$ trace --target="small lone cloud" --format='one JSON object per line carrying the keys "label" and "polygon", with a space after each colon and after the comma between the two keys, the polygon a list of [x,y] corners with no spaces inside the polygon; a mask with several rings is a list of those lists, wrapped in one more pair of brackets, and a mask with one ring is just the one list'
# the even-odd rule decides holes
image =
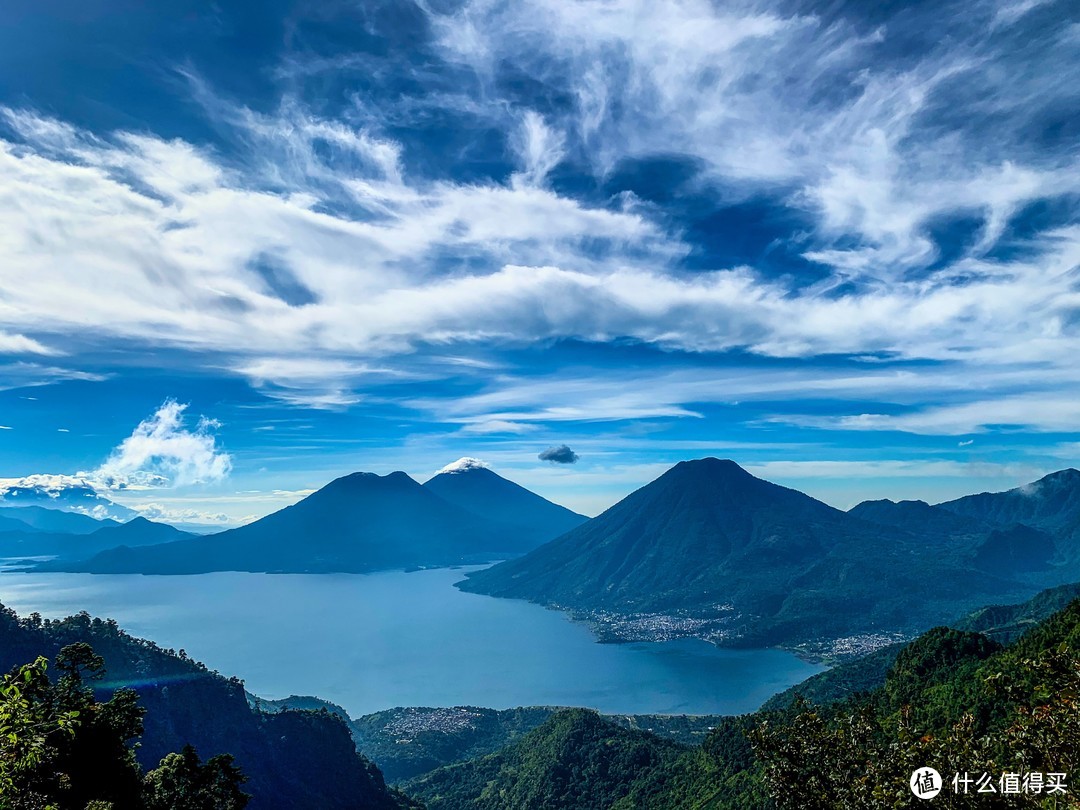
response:
{"label": "small lone cloud", "polygon": [[558,464],[571,464],[575,463],[579,460],[579,456],[567,445],[562,445],[550,447],[537,455],[540,460]]}
{"label": "small lone cloud", "polygon": [[974,439],[964,441],[960,441],[958,444],[959,447],[964,447],[972,445],[974,443]]}

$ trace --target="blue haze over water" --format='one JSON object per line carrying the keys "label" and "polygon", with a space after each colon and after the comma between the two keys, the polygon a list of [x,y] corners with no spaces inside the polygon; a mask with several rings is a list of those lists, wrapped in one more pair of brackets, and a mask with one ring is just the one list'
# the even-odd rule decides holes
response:
{"label": "blue haze over water", "polygon": [[23,615],[36,611],[51,619],[85,610],[97,616],[114,618],[130,633],[185,652],[223,674],[241,676],[249,691],[270,699],[305,693],[338,703],[354,716],[392,707],[474,705],[496,708],[530,705],[583,705],[609,713],[740,713],[756,709],[766,698],[822,669],[780,650],[722,650],[696,639],[660,643],[598,644],[587,628],[569,621],[561,614],[529,603],[463,593],[452,587],[463,571],[441,569],[409,573],[389,572],[366,575],[278,575],[227,572],[194,576],[168,576],[0,573],[0,601]]}

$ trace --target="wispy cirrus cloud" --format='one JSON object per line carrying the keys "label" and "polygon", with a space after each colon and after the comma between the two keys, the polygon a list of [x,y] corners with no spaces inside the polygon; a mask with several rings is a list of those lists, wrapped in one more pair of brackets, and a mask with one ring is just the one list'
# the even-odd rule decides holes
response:
{"label": "wispy cirrus cloud", "polygon": [[[814,416],[831,428],[956,433],[1011,423],[956,389],[983,389],[984,399],[1034,401],[1051,384],[1065,396],[1078,390],[1080,230],[1071,224],[1080,177],[1061,111],[1074,108],[1078,91],[1058,65],[1076,64],[1079,40],[1044,19],[1054,2],[913,5],[875,15],[763,2],[721,8],[704,0],[506,3],[474,0],[439,13],[423,5],[425,66],[408,72],[420,91],[353,100],[339,109],[304,95],[304,77],[370,66],[372,55],[345,53],[285,56],[278,104],[253,105],[223,97],[192,67],[179,71],[184,85],[220,139],[213,145],[133,131],[95,132],[29,109],[6,109],[0,149],[0,294],[0,352],[64,353],[77,365],[87,341],[183,350],[193,366],[237,376],[280,403],[326,409],[361,407],[386,385],[470,379],[470,386],[398,398],[472,436],[520,436],[547,422],[699,417],[697,403],[774,397],[860,399],[847,413]],[[818,363],[792,385],[771,367],[746,375],[641,373],[637,392],[603,359],[584,372],[596,385],[492,375],[484,364],[498,353],[571,342],[599,345],[644,344],[708,368],[718,354]],[[788,264],[759,267],[723,252],[743,226],[724,220],[732,208],[758,201],[794,224],[776,240]],[[439,153],[418,124],[438,114],[468,140],[462,120],[483,121],[482,145]],[[648,200],[641,183],[620,179],[664,160],[679,162],[686,174],[653,178],[665,191]],[[1027,408],[1023,430],[1068,430],[1073,413],[1048,406]],[[664,194],[714,210],[715,245]],[[859,372],[835,368],[855,356],[868,360]],[[795,403],[779,419],[801,419]]]}
{"label": "wispy cirrus cloud", "polygon": [[[47,366],[36,362],[20,361],[0,365],[0,390],[4,390],[47,385],[57,382],[73,380],[92,382],[100,382],[107,378],[108,374],[54,366]],[[32,402],[32,397],[25,397]]]}
{"label": "wispy cirrus cloud", "polygon": [[863,413],[833,417],[782,417],[778,420],[813,427],[857,431],[897,431],[928,435],[960,435],[986,432],[995,429],[1017,432],[1075,432],[1080,425],[1080,402],[1072,395],[1063,396],[1051,390],[1034,393],[1011,394],[1005,393],[998,397],[982,397],[940,406],[925,407],[898,414]]}
{"label": "wispy cirrus cloud", "polygon": [[50,348],[38,341],[21,334],[14,334],[0,330],[0,354],[26,354],[50,356],[60,354],[57,350]]}
{"label": "wispy cirrus cloud", "polygon": [[[992,425],[1039,432],[1072,430],[1079,418],[1073,398],[1060,394],[1078,383],[1076,370],[1063,363],[1059,367],[998,364],[982,367],[958,363],[893,367],[887,363],[833,365],[827,368],[799,365],[761,367],[750,363],[709,369],[693,367],[670,369],[609,370],[604,373],[523,377],[505,375],[489,383],[483,391],[453,399],[427,398],[411,400],[406,404],[439,420],[466,426],[496,424],[535,426],[574,422],[595,422],[701,416],[705,406],[752,406],[756,409],[786,408],[786,412],[766,412],[759,420],[764,424],[783,424],[838,431],[891,431],[946,435],[982,432]],[[844,412],[845,402],[887,402],[893,413],[870,414]],[[830,403],[839,413],[821,414],[822,403]]]}
{"label": "wispy cirrus cloud", "polygon": [[630,0],[602,3],[539,0],[517,3],[477,0],[431,17],[446,56],[470,66],[494,94],[503,75],[517,71],[575,100],[561,111],[561,127],[577,135],[577,153],[605,174],[627,160],[678,154],[697,161],[703,182],[719,184],[727,194],[779,193],[818,219],[806,255],[842,274],[892,281],[931,265],[940,255],[930,232],[935,220],[959,213],[979,219],[983,227],[971,246],[983,252],[997,243],[1010,216],[1033,200],[1077,192],[1079,175],[1071,153],[1030,142],[1031,124],[1052,121],[1078,102],[1078,90],[1053,67],[1077,59],[1076,43],[1048,21],[1016,30],[1010,26],[1045,3],[913,4],[874,23],[856,14],[831,13],[809,4],[782,7],[765,2],[723,7],[701,0],[653,4]]}

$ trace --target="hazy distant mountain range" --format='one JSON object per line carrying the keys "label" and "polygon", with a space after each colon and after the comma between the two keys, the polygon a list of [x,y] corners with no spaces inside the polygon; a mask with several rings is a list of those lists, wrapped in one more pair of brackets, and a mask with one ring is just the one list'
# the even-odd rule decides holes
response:
{"label": "hazy distant mountain range", "polygon": [[[56,556],[59,561],[43,564],[64,571],[64,561],[78,560],[118,546],[139,546],[167,543],[193,536],[168,525],[152,522],[139,516],[124,524],[109,520],[101,521],[79,514],[43,509],[37,514],[31,512],[33,507],[0,510],[0,557]],[[24,523],[22,519],[30,519],[34,523]],[[52,516],[41,514],[52,511]]]}
{"label": "hazy distant mountain range", "polygon": [[0,526],[13,529],[26,530],[27,526],[38,531],[64,533],[79,535],[91,534],[104,528],[120,526],[120,522],[109,518],[99,519],[81,513],[40,506],[18,506],[0,510]]}
{"label": "hazy distant mountain range", "polygon": [[466,590],[560,607],[593,621],[659,627],[665,635],[697,634],[728,644],[796,644],[851,637],[855,646],[881,643],[882,634],[909,634],[987,603],[1027,598],[1040,589],[1080,579],[1080,473],[1068,469],[1006,493],[974,495],[935,506],[919,501],[870,501],[843,512],[802,493],[756,478],[732,461],[712,458],[683,462],[590,521],[507,480],[473,459],[461,459],[422,485],[403,473],[357,473],[339,478],[298,503],[242,527],[200,538],[143,519],[62,540],[33,528],[13,532],[10,521],[0,522],[0,546],[29,556],[33,547],[50,547],[65,558],[46,565],[51,569],[111,573],[197,573],[224,570],[263,572],[355,572],[507,560],[471,575],[459,586]]}
{"label": "hazy distant mountain range", "polygon": [[25,507],[36,506],[58,511],[75,513],[103,520],[125,521],[136,517],[138,513],[105,497],[85,479],[78,476],[46,475],[35,475],[0,483],[0,507]]}

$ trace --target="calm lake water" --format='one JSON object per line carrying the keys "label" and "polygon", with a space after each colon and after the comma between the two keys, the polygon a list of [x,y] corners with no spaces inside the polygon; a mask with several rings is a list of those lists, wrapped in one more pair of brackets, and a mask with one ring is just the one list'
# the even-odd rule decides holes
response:
{"label": "calm lake water", "polygon": [[354,716],[397,706],[477,705],[494,708],[534,705],[588,706],[609,713],[741,713],[755,709],[770,696],[822,669],[777,650],[729,651],[695,640],[617,645],[596,643],[587,628],[570,622],[559,613],[532,604],[463,593],[452,587],[464,572],[444,569],[409,573],[389,572],[366,575],[286,575],[221,573],[192,576],[25,574],[0,571],[0,601],[23,615],[35,611],[52,619],[85,610],[96,616],[115,618],[128,632],[186,652],[221,673],[241,677],[250,691],[269,699],[312,694],[339,704]]}

